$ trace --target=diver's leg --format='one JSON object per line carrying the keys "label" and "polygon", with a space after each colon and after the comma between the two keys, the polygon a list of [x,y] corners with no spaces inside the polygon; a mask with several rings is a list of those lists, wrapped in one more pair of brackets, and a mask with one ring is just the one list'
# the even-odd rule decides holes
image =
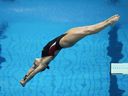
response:
{"label": "diver's leg", "polygon": [[49,63],[53,58],[53,56],[47,56],[49,57],[44,57],[37,68],[30,73],[30,74],[26,76],[26,78],[20,81],[20,84],[24,87],[26,83],[30,80],[38,73],[42,71],[47,68],[47,67]]}
{"label": "diver's leg", "polygon": [[59,45],[65,48],[66,47],[71,47],[72,46],[78,41],[84,37],[88,35],[94,34],[102,30],[108,26],[113,24],[118,21],[120,16],[119,15],[115,15],[111,17],[104,21],[94,25],[79,27],[73,28],[66,32],[68,33],[61,39],[59,43],[61,44]]}

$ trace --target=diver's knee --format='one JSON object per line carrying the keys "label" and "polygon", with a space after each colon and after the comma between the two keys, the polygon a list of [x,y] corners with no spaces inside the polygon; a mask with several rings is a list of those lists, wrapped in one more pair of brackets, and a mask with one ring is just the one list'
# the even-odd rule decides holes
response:
{"label": "diver's knee", "polygon": [[93,26],[87,26],[85,31],[84,29],[85,32],[86,30],[87,35],[92,34],[93,34],[97,31],[96,28],[97,30],[96,26],[95,26],[91,25]]}

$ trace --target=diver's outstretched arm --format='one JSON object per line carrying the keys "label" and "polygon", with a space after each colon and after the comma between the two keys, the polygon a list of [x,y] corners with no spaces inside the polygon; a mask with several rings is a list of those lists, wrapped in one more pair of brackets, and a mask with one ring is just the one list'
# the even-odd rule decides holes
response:
{"label": "diver's outstretched arm", "polygon": [[42,58],[42,59],[38,66],[36,67],[38,68],[36,68],[30,72],[30,70],[28,75],[28,72],[26,76],[25,74],[25,76],[20,82],[20,84],[24,87],[26,83],[30,80],[38,73],[45,70],[47,67],[48,69],[48,65],[53,58],[53,56],[49,56]]}
{"label": "diver's outstretched arm", "polygon": [[23,80],[25,80],[27,76],[33,72],[39,65],[40,63],[40,59],[38,58],[36,58],[33,64],[33,65],[26,74],[23,78]]}

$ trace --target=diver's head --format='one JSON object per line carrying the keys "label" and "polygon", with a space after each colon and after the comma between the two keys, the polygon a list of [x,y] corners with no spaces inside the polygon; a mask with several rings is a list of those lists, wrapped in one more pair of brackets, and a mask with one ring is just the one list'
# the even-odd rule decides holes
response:
{"label": "diver's head", "polygon": [[34,62],[34,63],[38,65],[41,61],[41,58],[36,58]]}

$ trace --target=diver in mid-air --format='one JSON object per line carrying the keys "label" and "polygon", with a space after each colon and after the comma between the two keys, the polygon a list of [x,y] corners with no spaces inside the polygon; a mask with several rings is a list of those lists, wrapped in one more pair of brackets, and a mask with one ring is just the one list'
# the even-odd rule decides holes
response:
{"label": "diver in mid-air", "polygon": [[43,48],[41,58],[34,59],[36,60],[34,61],[33,65],[28,72],[20,82],[20,84],[24,87],[27,82],[31,79],[38,73],[45,70],[47,67],[49,70],[49,64],[60,51],[62,48],[66,48],[71,47],[75,44],[76,44],[76,42],[85,37],[89,35],[94,34],[102,30],[108,26],[109,26],[115,23],[119,20],[120,16],[119,15],[115,15],[111,17],[104,21],[100,22],[100,23],[88,26],[85,26],[72,28],[65,33],[59,36],[52,40]]}

